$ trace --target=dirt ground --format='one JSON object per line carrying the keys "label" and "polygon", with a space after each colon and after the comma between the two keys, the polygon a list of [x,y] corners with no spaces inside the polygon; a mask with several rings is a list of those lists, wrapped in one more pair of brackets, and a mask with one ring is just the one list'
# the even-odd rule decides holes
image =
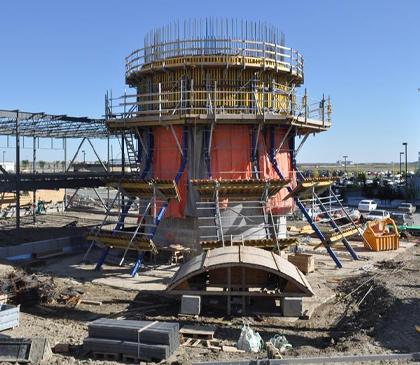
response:
{"label": "dirt ground", "polygon": [[[81,345],[87,334],[87,322],[102,317],[178,321],[180,325],[197,323],[217,326],[215,336],[223,345],[236,345],[243,323],[249,323],[266,341],[276,334],[284,335],[294,348],[284,357],[324,356],[357,354],[402,353],[420,351],[420,333],[416,332],[415,325],[420,325],[420,246],[417,244],[405,250],[392,260],[379,262],[352,276],[330,280],[330,288],[338,295],[316,308],[310,320],[291,319],[264,316],[226,317],[222,315],[203,316],[196,319],[177,316],[179,304],[174,298],[133,290],[117,288],[87,280],[59,277],[52,278],[56,293],[62,293],[70,288],[83,292],[82,298],[102,301],[102,306],[80,304],[77,308],[60,303],[40,304],[21,307],[20,327],[1,333],[13,337],[47,337],[51,344],[66,343],[72,345],[69,354],[55,354],[48,364],[119,364],[115,362],[92,360],[85,354]],[[213,351],[201,345],[196,347],[181,347],[166,363],[189,363],[193,361],[224,360],[262,358],[266,357],[266,351],[255,354],[242,354]],[[38,272],[40,279],[51,280],[45,269],[33,267],[32,272]],[[4,275],[11,268],[3,265],[1,271]]]}

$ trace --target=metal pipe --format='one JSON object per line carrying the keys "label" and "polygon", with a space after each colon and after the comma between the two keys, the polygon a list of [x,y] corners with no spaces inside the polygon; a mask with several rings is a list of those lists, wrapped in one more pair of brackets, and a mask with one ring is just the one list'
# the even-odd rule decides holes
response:
{"label": "metal pipe", "polygon": [[21,178],[20,173],[20,146],[19,123],[19,110],[16,110],[16,122],[15,131],[16,143],[15,147],[16,159],[16,184],[15,188],[16,194],[16,236],[18,236],[20,231],[20,182]]}
{"label": "metal pipe", "polygon": [[[33,158],[32,165],[33,163],[32,170],[33,174],[37,173],[36,172],[36,137],[33,137]],[[33,192],[33,223],[36,223],[36,189],[34,189]]]}

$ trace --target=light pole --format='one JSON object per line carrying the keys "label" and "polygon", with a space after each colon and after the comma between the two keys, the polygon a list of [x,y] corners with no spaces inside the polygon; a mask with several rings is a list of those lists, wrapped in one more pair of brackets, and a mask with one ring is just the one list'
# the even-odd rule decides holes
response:
{"label": "light pole", "polygon": [[85,155],[86,154],[84,149],[83,151],[82,149],[83,157],[83,163],[86,164],[86,160]]}
{"label": "light pole", "polygon": [[399,169],[400,181],[401,183],[402,169],[402,155],[404,155],[404,152],[400,152],[400,164]]}
{"label": "light pole", "polygon": [[405,183],[406,193],[407,195],[408,187],[408,173],[407,156],[407,147],[408,143],[407,142],[403,142],[402,144],[405,148]]}
{"label": "light pole", "polygon": [[7,152],[3,150],[2,152],[2,156],[3,166],[4,168],[5,160],[5,152]]}
{"label": "light pole", "polygon": [[345,173],[347,176],[347,160],[348,156],[346,155],[343,156],[344,160]]}

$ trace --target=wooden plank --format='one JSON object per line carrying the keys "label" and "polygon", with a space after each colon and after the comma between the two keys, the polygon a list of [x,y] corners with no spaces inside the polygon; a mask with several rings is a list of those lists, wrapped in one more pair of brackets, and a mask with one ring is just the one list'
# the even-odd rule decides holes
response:
{"label": "wooden plank", "polygon": [[78,303],[79,304],[83,304],[92,305],[101,306],[102,304],[102,302],[100,301],[91,300],[87,299],[80,299]]}
{"label": "wooden plank", "polygon": [[192,347],[194,347],[198,346],[199,343],[200,345],[201,339],[197,339],[192,345]]}
{"label": "wooden plank", "polygon": [[179,333],[186,337],[201,337],[209,339],[214,339],[215,327],[209,326],[192,326],[186,325],[179,330]]}
{"label": "wooden plank", "polygon": [[222,350],[223,352],[236,353],[245,353],[245,351],[243,350],[238,349],[237,347],[224,345],[222,346]]}

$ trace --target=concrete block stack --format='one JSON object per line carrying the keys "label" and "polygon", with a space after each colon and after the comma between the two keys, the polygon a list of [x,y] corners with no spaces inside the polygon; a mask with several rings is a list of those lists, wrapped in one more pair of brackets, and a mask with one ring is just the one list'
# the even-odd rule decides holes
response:
{"label": "concrete block stack", "polygon": [[118,320],[102,318],[90,323],[88,327],[89,336],[84,341],[84,349],[96,356],[112,354],[115,359],[130,360],[155,361],[160,361],[168,358],[179,346],[179,324],[177,323],[128,320]]}

